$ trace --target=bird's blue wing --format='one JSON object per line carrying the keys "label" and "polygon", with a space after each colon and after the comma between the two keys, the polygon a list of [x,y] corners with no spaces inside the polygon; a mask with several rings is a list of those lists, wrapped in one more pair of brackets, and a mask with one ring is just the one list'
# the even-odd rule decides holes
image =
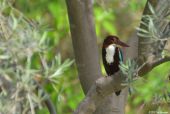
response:
{"label": "bird's blue wing", "polygon": [[119,58],[122,63],[123,61],[123,53],[121,49],[119,49]]}

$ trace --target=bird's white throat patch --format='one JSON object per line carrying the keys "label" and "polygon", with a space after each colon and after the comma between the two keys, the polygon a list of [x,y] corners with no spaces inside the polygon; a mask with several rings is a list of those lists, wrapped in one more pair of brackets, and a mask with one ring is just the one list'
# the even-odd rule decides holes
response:
{"label": "bird's white throat patch", "polygon": [[116,46],[114,45],[109,45],[106,49],[106,59],[107,63],[111,64],[112,63],[114,62],[114,57]]}

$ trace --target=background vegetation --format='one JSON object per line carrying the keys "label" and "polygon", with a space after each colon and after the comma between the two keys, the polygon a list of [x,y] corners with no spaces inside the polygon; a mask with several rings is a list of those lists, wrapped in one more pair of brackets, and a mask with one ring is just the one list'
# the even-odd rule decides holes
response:
{"label": "background vegetation", "polygon": [[[71,42],[67,12],[66,6],[64,0],[16,0],[13,5],[34,23],[32,24],[39,24],[49,32],[45,34],[48,36],[48,45],[49,49],[46,54],[48,62],[52,60],[56,54],[60,53],[63,60],[67,58],[74,59],[73,51]],[[110,34],[114,34],[119,36],[122,40],[127,41],[133,34],[133,32],[139,24],[146,0],[94,0],[94,15],[95,19],[96,29],[98,40],[99,51],[101,52],[101,45],[103,40],[106,35]],[[138,111],[142,114],[146,111],[142,109],[144,108],[147,110],[164,110],[168,113],[168,109],[165,107],[160,105],[160,108],[154,105],[152,105],[155,98],[161,100],[165,101],[158,93],[162,93],[165,86],[163,82],[168,75],[170,68],[168,69],[170,63],[166,63],[155,69],[147,75],[151,75],[147,79],[143,78],[134,83],[132,95],[130,95],[126,108],[127,114],[134,114]],[[55,85],[56,90],[51,86],[46,86],[46,89],[50,96],[57,110],[58,114],[71,114],[78,104],[84,97],[83,92],[80,86],[77,76],[76,66],[72,65],[69,69],[62,74],[58,79],[58,83],[59,84]],[[38,58],[35,56],[33,59],[33,66],[38,68],[38,64],[36,61]],[[43,113],[44,114],[48,112],[44,107],[43,109],[38,111],[39,114]],[[104,74],[104,69],[102,69]]]}

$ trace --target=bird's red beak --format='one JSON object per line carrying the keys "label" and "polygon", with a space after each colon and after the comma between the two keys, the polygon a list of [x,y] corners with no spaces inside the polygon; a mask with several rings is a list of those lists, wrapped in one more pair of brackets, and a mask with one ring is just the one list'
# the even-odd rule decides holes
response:
{"label": "bird's red beak", "polygon": [[122,47],[128,47],[130,46],[125,43],[119,40],[117,40],[117,45],[121,46]]}

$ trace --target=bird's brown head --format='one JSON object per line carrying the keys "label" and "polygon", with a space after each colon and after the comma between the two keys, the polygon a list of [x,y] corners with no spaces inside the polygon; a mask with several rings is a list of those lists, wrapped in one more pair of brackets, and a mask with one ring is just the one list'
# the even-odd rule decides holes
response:
{"label": "bird's brown head", "polygon": [[106,37],[103,43],[103,48],[106,48],[110,45],[116,45],[118,47],[129,47],[127,44],[119,40],[120,39],[116,36],[115,36],[110,35]]}

